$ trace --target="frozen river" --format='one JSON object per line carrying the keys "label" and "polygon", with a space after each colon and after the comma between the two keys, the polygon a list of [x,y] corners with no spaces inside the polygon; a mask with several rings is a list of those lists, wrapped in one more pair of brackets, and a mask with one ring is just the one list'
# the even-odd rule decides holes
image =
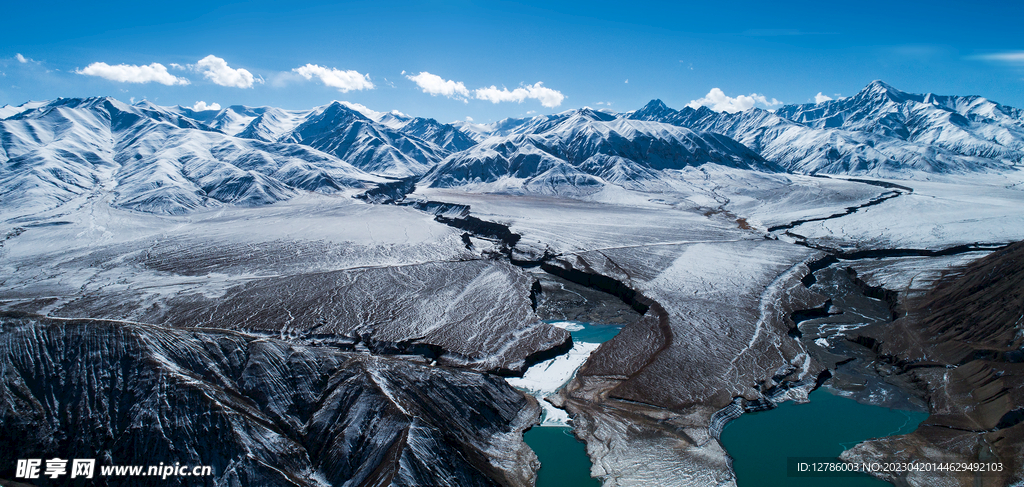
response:
{"label": "frozen river", "polygon": [[541,464],[537,483],[537,487],[566,487],[599,486],[600,482],[590,476],[591,461],[587,455],[584,444],[575,438],[571,430],[571,423],[565,411],[557,408],[545,400],[568,382],[574,375],[576,371],[602,343],[612,338],[621,330],[621,326],[564,321],[555,321],[550,324],[570,331],[575,346],[567,353],[537,364],[527,370],[523,377],[507,379],[513,386],[537,397],[544,410],[540,425],[526,432],[524,436],[526,442],[538,456]]}

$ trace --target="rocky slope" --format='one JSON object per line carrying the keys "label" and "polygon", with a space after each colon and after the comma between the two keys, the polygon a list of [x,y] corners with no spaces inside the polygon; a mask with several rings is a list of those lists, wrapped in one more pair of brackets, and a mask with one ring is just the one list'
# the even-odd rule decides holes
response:
{"label": "rocky slope", "polygon": [[[363,485],[528,486],[534,482],[537,458],[522,442],[521,432],[537,419],[539,406],[497,377],[427,365],[423,360],[340,352],[330,347],[311,347],[232,332],[199,329],[181,330],[131,323],[98,320],[54,320],[26,314],[5,314],[0,319],[0,478],[12,478],[17,458],[96,458],[98,465],[211,465],[214,476],[202,480],[208,484],[282,486]],[[97,477],[93,485],[139,485],[145,478]],[[196,485],[192,478],[170,477],[160,485]],[[43,476],[38,485],[59,485],[66,476],[53,483]]]}
{"label": "rocky slope", "polygon": [[[870,344],[899,370],[912,376],[924,390],[931,414],[916,431],[908,435],[865,442],[843,454],[850,461],[889,459],[908,461],[1001,463],[1002,471],[981,474],[974,472],[944,473],[913,472],[900,478],[900,482],[909,485],[985,485],[1015,485],[1024,479],[1024,354],[1024,335],[1021,318],[1024,314],[1024,243],[1017,243],[945,276],[927,293],[910,301],[908,314],[888,329],[865,329],[860,339]],[[887,481],[896,478],[887,474]]]}

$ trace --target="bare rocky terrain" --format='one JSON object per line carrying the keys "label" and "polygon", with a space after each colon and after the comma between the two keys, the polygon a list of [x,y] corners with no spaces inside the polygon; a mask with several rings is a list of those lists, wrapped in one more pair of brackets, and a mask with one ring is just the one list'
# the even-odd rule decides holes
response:
{"label": "bare rocky terrain", "polygon": [[[900,374],[908,375],[923,391],[928,403],[930,415],[915,432],[908,435],[866,442],[844,453],[844,458],[851,460],[895,458],[901,461],[920,461],[976,463],[1002,462],[1002,471],[981,473],[968,471],[955,473],[913,472],[898,481],[907,485],[967,485],[981,481],[1003,486],[1020,481],[1021,460],[1024,456],[1024,364],[1024,338],[1019,329],[1024,310],[1024,244],[1017,243],[945,275],[926,292],[907,302],[908,313],[889,327],[864,329],[859,339],[871,345]],[[886,476],[886,480],[896,480],[896,476]]]}
{"label": "bare rocky terrain", "polygon": [[[522,442],[520,434],[536,420],[540,408],[495,376],[430,365],[422,358],[343,352],[331,347],[311,346],[214,329],[179,329],[101,320],[56,320],[28,314],[7,313],[0,318],[3,386],[0,390],[0,415],[4,427],[0,442],[0,460],[8,470],[20,458],[32,457],[95,458],[100,464],[154,465],[160,462],[212,466],[216,477],[202,481],[214,485],[437,485],[462,486],[531,485],[537,459]],[[95,485],[138,485],[147,479],[97,477]],[[163,485],[197,485],[191,478],[173,478],[151,482]],[[50,482],[44,477],[39,485],[62,485],[66,479]]]}

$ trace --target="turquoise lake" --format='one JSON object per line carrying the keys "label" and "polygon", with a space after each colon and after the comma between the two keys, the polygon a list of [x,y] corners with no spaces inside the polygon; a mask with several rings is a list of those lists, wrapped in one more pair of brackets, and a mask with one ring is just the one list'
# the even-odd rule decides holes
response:
{"label": "turquoise lake", "polygon": [[[926,413],[897,410],[861,404],[853,400],[834,395],[824,387],[810,394],[810,402],[805,404],[786,402],[773,410],[746,414],[727,424],[720,439],[734,461],[738,487],[794,487],[826,485],[830,487],[883,487],[891,484],[866,475],[857,477],[799,478],[787,476],[786,461],[788,457],[837,457],[843,451],[866,439],[910,433],[927,417]],[[537,426],[526,432],[523,437],[541,461],[537,487],[600,487],[600,481],[590,477],[591,463],[583,444],[574,437],[570,428],[563,426]],[[569,328],[575,342],[602,343],[614,337],[620,330],[621,326],[575,323]]]}
{"label": "turquoise lake", "polygon": [[534,451],[541,462],[541,467],[538,473],[537,487],[600,487],[601,483],[590,476],[591,461],[587,455],[584,444],[576,439],[568,427],[535,427],[523,434],[525,441]]}
{"label": "turquoise lake", "polygon": [[[537,487],[600,487],[601,481],[590,477],[591,461],[586,453],[585,444],[576,439],[569,427],[555,426],[537,426],[524,433],[524,441],[533,449],[541,463],[541,467],[538,473]],[[574,342],[595,343],[603,343],[618,334],[622,327],[618,325],[608,325],[574,322],[577,326],[569,328]]]}
{"label": "turquoise lake", "polygon": [[787,402],[772,410],[746,414],[728,424],[721,435],[721,441],[734,461],[738,487],[793,487],[826,485],[830,487],[883,487],[891,484],[866,475],[855,477],[803,478],[787,476],[786,457],[837,457],[843,451],[866,439],[910,433],[927,417],[927,413],[897,410],[876,406],[865,405],[830,393],[825,387],[810,394],[810,403],[802,404]]}

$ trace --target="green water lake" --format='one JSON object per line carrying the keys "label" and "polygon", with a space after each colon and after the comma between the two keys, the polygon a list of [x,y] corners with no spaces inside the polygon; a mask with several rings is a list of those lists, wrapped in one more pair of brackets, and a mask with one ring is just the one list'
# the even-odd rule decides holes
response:
{"label": "green water lake", "polygon": [[[541,468],[538,473],[537,487],[600,487],[600,481],[590,476],[591,461],[586,453],[585,444],[575,438],[569,426],[536,426],[524,434],[524,440],[536,453],[541,463]],[[559,322],[563,328],[569,329],[575,343],[603,343],[618,334],[622,327],[618,325],[609,325],[575,322]]]}
{"label": "green water lake", "polygon": [[541,468],[538,474],[537,487],[600,487],[601,483],[596,479],[590,477],[591,462],[586,453],[585,445],[574,437],[569,427],[544,426],[546,427],[535,427],[525,433],[524,438],[526,442],[534,451],[541,462]]}
{"label": "green water lake", "polygon": [[[927,417],[927,413],[898,410],[862,404],[833,394],[824,387],[810,394],[810,402],[805,404],[786,402],[772,410],[746,414],[727,424],[720,439],[734,462],[738,487],[801,487],[805,486],[852,487],[883,487],[891,484],[866,475],[854,477],[807,478],[787,477],[787,457],[837,457],[843,451],[866,439],[910,433]],[[591,464],[583,443],[576,439],[568,425],[536,426],[525,433],[524,439],[537,455],[541,463],[537,487],[600,487],[600,481],[590,477]],[[620,326],[573,322],[558,322],[557,326],[569,329],[576,343],[602,343],[614,337],[621,330]]]}
{"label": "green water lake", "polygon": [[927,413],[898,410],[862,404],[833,394],[824,387],[810,394],[810,403],[802,404],[787,402],[772,410],[746,414],[728,424],[722,432],[721,441],[732,458],[738,487],[800,487],[804,486],[853,487],[882,487],[892,485],[869,476],[816,478],[787,477],[787,457],[838,457],[841,452],[866,439],[910,433],[927,417]]}

